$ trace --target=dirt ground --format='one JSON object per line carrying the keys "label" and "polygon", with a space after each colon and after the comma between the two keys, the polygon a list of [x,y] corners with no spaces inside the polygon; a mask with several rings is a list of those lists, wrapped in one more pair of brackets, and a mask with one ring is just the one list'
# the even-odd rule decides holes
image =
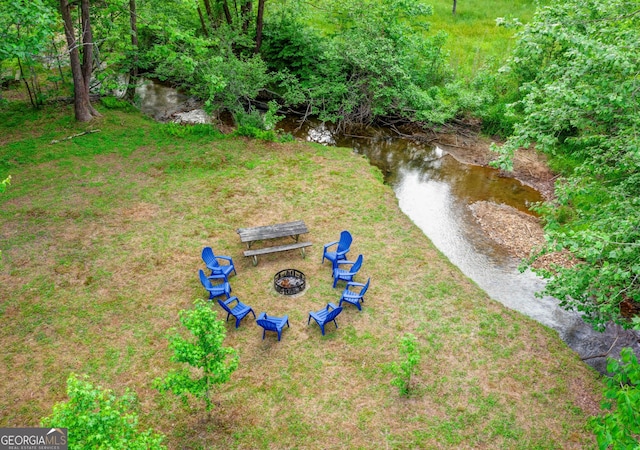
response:
{"label": "dirt ground", "polygon": [[[542,247],[545,243],[542,225],[537,217],[519,211],[509,206],[485,201],[473,203],[470,207],[476,219],[486,234],[515,257],[523,259],[528,258],[534,250]],[[504,177],[512,177],[539,191],[545,200],[552,200],[554,196],[554,183],[557,177],[548,167],[545,156],[532,149],[521,149],[515,153],[513,172],[504,172]],[[438,144],[461,163],[486,166],[498,156],[490,150],[491,140],[473,135],[466,137],[455,134],[443,134],[438,137]],[[548,267],[552,263],[564,265],[571,264],[570,255],[563,253],[546,254],[535,262],[534,267]]]}

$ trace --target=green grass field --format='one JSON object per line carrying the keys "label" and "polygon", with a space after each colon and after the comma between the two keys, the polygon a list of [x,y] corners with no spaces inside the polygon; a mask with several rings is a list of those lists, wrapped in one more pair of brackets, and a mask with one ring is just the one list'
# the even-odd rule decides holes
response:
{"label": "green grass field", "polygon": [[[323,449],[508,448],[595,448],[595,439],[584,427],[588,416],[597,412],[601,386],[597,376],[560,340],[556,333],[492,300],[453,266],[400,210],[392,190],[383,184],[380,172],[350,150],[303,143],[278,144],[223,137],[206,127],[186,128],[158,124],[136,113],[102,109],[104,117],[88,126],[73,122],[71,107],[34,112],[17,106],[0,112],[0,178],[12,174],[12,184],[0,200],[0,343],[3,349],[0,370],[0,427],[36,426],[57,401],[64,400],[68,373],[87,374],[93,383],[120,393],[128,387],[139,395],[142,425],[166,434],[169,448]],[[151,387],[153,380],[175,367],[164,335],[178,325],[177,314],[205,294],[197,277],[203,245],[234,258],[239,274],[230,279],[234,294],[255,309],[277,315],[288,314],[291,325],[279,343],[273,333],[262,341],[262,330],[249,318],[237,330],[229,320],[225,345],[237,349],[241,366],[214,395],[215,408],[209,420],[201,402],[184,405],[171,394],[160,394]],[[361,312],[347,306],[338,319],[339,329],[329,324],[324,338],[316,324],[307,325],[308,312],[338,300],[341,290],[332,288],[329,264],[320,265],[323,244],[336,239],[343,228],[354,234],[353,256],[365,255],[360,282],[371,276],[372,285]],[[243,256],[236,228],[304,219],[313,245],[303,260],[297,251],[262,256],[256,268]],[[422,357],[409,397],[401,397],[391,382],[390,364],[399,360],[398,338],[409,332],[417,336]],[[273,274],[284,268],[297,268],[307,275],[308,288],[302,296],[286,299],[272,289]],[[87,130],[101,131],[62,140]]]}
{"label": "green grass field", "polygon": [[449,64],[459,76],[471,76],[484,67],[496,69],[504,63],[515,44],[515,34],[519,28],[511,28],[496,25],[496,18],[503,18],[510,22],[517,18],[523,25],[533,18],[536,4],[550,4],[547,0],[540,1],[532,0],[458,0],[456,14],[452,14],[453,0],[426,0],[424,2],[433,6],[434,13],[430,20],[433,32],[441,30],[445,31],[449,37],[446,43],[445,47],[449,54]]}

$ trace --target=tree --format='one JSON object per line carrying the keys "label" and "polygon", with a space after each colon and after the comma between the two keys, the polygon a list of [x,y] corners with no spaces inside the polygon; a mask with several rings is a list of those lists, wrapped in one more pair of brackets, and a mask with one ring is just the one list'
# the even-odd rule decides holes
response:
{"label": "tree", "polygon": [[609,359],[607,369],[613,376],[605,378],[606,388],[604,392],[606,400],[602,403],[602,408],[608,412],[604,415],[591,418],[589,424],[597,436],[598,445],[601,450],[610,448],[614,450],[635,449],[640,448],[640,443],[638,439],[640,435],[640,365],[632,348],[622,348],[621,353],[621,361]]}
{"label": "tree", "polygon": [[416,368],[420,361],[420,353],[416,337],[410,333],[406,333],[400,340],[399,351],[402,358],[401,362],[392,365],[392,371],[395,375],[391,382],[391,384],[397,387],[401,395],[405,396],[410,394],[411,378],[416,369]]}
{"label": "tree", "polygon": [[212,310],[209,304],[201,300],[197,300],[193,309],[180,311],[179,316],[181,324],[190,332],[191,336],[189,340],[173,329],[168,337],[169,346],[174,352],[171,360],[178,363],[183,363],[190,366],[170,373],[163,379],[157,378],[154,383],[161,392],[170,391],[186,400],[186,395],[190,394],[205,401],[207,412],[212,408],[211,391],[215,385],[225,383],[238,365],[238,358],[234,349],[221,346],[226,334],[225,322],[217,319],[216,312]]}
{"label": "tree", "polygon": [[262,42],[262,37],[264,21],[264,12],[265,0],[258,0],[258,8],[256,22],[256,28],[255,49],[255,53],[259,53],[261,48]]}
{"label": "tree", "polygon": [[500,150],[503,155],[501,164],[507,169],[515,148],[534,146],[551,157],[551,162],[565,175],[556,185],[557,200],[536,207],[544,218],[548,245],[538,256],[550,251],[567,250],[575,257],[575,264],[569,267],[555,266],[549,270],[539,269],[535,271],[549,280],[543,293],[558,298],[564,308],[581,312],[584,319],[600,330],[611,320],[629,328],[633,323],[622,315],[621,305],[640,303],[640,153],[640,100],[640,59],[640,0],[567,0],[539,10],[534,19],[521,33],[509,67],[521,85],[521,99],[510,106],[514,117],[522,118],[514,127],[514,133]]}
{"label": "tree", "polygon": [[74,106],[76,121],[87,122],[100,115],[92,105],[90,99],[90,82],[93,69],[93,37],[90,18],[90,7],[89,0],[80,0],[80,38],[76,38],[74,23],[71,12],[71,6],[68,0],[60,0],[60,10],[64,23],[65,34],[69,51],[71,68],[74,86]]}
{"label": "tree", "polygon": [[134,55],[134,59],[131,72],[131,76],[136,79],[138,75],[138,50],[139,44],[137,24],[136,0],[129,0],[130,26],[131,38],[131,42],[133,50]]}
{"label": "tree", "polygon": [[40,0],[17,0],[10,2],[6,1],[0,2],[0,62],[15,60],[20,70],[20,77],[24,83],[32,106],[36,108],[42,105],[43,97],[38,79],[37,69],[40,65],[38,58],[53,35],[54,13]]}
{"label": "tree", "polygon": [[156,433],[151,429],[144,431],[138,430],[137,400],[136,395],[127,390],[121,397],[116,396],[112,391],[93,386],[85,377],[79,378],[72,373],[67,380],[67,391],[68,401],[55,404],[51,415],[42,419],[41,427],[68,428],[69,450],[88,449],[100,450],[115,449],[148,450],[160,450],[166,448],[162,443],[164,436]]}
{"label": "tree", "polygon": [[455,15],[456,13],[457,4],[457,0],[453,0],[452,14]]}

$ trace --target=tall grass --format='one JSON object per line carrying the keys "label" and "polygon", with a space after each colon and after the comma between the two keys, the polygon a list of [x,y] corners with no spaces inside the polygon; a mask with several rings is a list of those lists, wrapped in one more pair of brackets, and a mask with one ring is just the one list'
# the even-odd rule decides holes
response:
{"label": "tall grass", "polygon": [[514,45],[514,36],[518,28],[497,25],[496,19],[503,18],[509,23],[513,23],[513,19],[517,19],[523,24],[529,22],[532,18],[538,5],[550,4],[549,0],[458,0],[456,14],[452,14],[453,0],[424,0],[426,4],[433,5],[434,13],[430,19],[432,26],[432,32],[443,30],[449,35],[445,47],[449,54],[449,62],[456,73],[460,76],[473,76],[483,67],[496,69],[502,65],[508,56]]}

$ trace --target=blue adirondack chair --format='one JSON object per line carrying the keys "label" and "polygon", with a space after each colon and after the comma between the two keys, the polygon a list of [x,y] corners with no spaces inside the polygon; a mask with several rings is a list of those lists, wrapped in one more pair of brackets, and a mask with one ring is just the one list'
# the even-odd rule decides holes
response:
{"label": "blue adirondack chair", "polygon": [[[333,271],[333,287],[335,288],[339,280],[346,281],[346,282],[353,281],[353,278],[361,268],[363,261],[363,255],[359,255],[356,261],[348,261],[346,260],[337,262],[337,267]],[[342,265],[349,265],[349,268],[341,268]]]}
{"label": "blue adirondack chair", "polygon": [[[227,322],[231,315],[235,317],[236,321],[235,328],[238,328],[242,319],[250,313],[252,313],[255,319],[255,314],[252,308],[247,305],[243,303],[234,295],[226,300],[218,299],[217,301],[220,305],[227,313]],[[236,306],[232,306],[232,302],[236,302]]]}
{"label": "blue adirondack chair", "polygon": [[[207,277],[202,269],[199,269],[199,274],[200,280],[204,288],[208,291],[210,300],[216,297],[220,296],[225,295],[227,299],[230,297],[231,288],[229,283],[225,281],[225,277],[222,275],[214,275]],[[222,284],[213,285],[210,280],[212,279],[218,279],[222,280]]]}
{"label": "blue adirondack chair", "polygon": [[281,333],[285,324],[289,327],[288,315],[282,316],[284,317],[267,316],[266,312],[262,312],[257,319],[256,322],[259,326],[263,328],[263,341],[265,337],[266,331],[273,331],[277,332],[278,336],[278,341],[282,340],[281,339]]}
{"label": "blue adirondack chair", "polygon": [[[342,294],[339,304],[339,306],[342,306],[342,303],[345,302],[355,305],[361,311],[361,304],[364,300],[364,296],[367,291],[369,287],[370,281],[370,277],[366,283],[348,282],[346,287]],[[352,288],[360,289],[356,291]]]}
{"label": "blue adirondack chair", "polygon": [[338,327],[336,318],[342,311],[342,307],[336,305],[332,303],[328,303],[326,307],[318,311],[314,312],[309,312],[308,326],[312,317],[320,327],[323,337],[325,334],[325,324],[333,321],[337,329]]}
{"label": "blue adirondack chair", "polygon": [[[225,275],[225,281],[227,281],[231,273],[237,274],[232,258],[228,256],[215,255],[213,251],[210,247],[204,247],[202,251],[202,258],[207,268],[211,271],[211,275]],[[227,264],[220,264],[218,259],[222,260],[227,261]]]}
{"label": "blue adirondack chair", "polygon": [[[332,261],[332,269],[335,269],[337,266],[337,262],[342,260],[346,260],[346,254],[349,252],[352,241],[352,237],[349,231],[345,230],[341,232],[339,241],[331,242],[324,245],[323,252],[322,262],[323,264],[325,259]],[[336,246],[335,251],[328,249],[334,246]]]}

